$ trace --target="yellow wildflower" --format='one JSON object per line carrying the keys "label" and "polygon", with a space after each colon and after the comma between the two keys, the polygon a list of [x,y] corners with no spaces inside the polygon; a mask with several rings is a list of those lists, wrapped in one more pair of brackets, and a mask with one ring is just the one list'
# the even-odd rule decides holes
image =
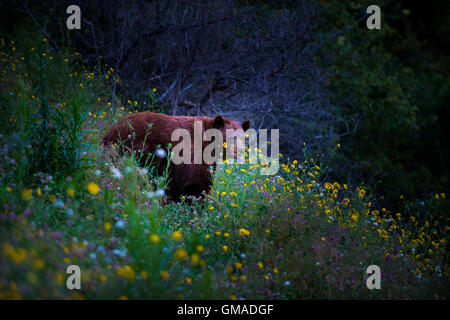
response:
{"label": "yellow wildflower", "polygon": [[250,231],[247,230],[243,228],[242,227],[239,231],[239,234],[242,236],[248,236],[250,235]]}
{"label": "yellow wildflower", "polygon": [[178,241],[178,240],[182,240],[182,233],[179,231],[174,231],[172,234],[172,239]]}
{"label": "yellow wildflower", "polygon": [[68,188],[67,190],[67,194],[72,198],[74,197],[75,193],[74,189],[72,188]]}
{"label": "yellow wildflower", "polygon": [[22,193],[22,198],[26,201],[28,201],[32,199],[32,197],[33,189],[25,189]]}
{"label": "yellow wildflower", "polygon": [[99,186],[95,183],[92,183],[92,182],[87,185],[87,189],[90,194],[94,195],[98,194],[100,190]]}
{"label": "yellow wildflower", "polygon": [[164,279],[168,279],[170,277],[169,273],[165,270],[163,270],[160,272],[160,276]]}
{"label": "yellow wildflower", "polygon": [[182,259],[186,259],[188,256],[188,252],[184,249],[183,248],[179,248],[179,250],[178,248],[174,254],[174,257],[177,259],[181,260]]}
{"label": "yellow wildflower", "polygon": [[158,235],[154,234],[153,234],[151,235],[150,236],[150,241],[153,243],[159,243],[160,241],[160,237]]}
{"label": "yellow wildflower", "polygon": [[195,253],[194,253],[191,258],[191,263],[193,266],[197,266],[199,263],[199,255]]}

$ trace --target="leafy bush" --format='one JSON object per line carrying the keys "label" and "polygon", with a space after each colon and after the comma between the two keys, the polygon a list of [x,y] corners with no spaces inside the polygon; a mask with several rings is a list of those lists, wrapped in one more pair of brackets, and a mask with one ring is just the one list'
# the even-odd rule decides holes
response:
{"label": "leafy bush", "polygon": [[408,17],[410,10],[393,1],[382,1],[378,3],[382,11],[382,28],[378,30],[367,30],[365,10],[371,3],[366,1],[359,3],[354,2],[324,1],[320,17],[321,22],[315,35],[318,42],[322,44],[322,54],[318,57],[328,75],[332,94],[331,100],[336,107],[336,116],[347,121],[343,131],[352,130],[352,134],[342,137],[341,142],[345,151],[334,171],[341,179],[349,176],[354,181],[364,180],[370,185],[377,185],[378,192],[384,195],[392,206],[401,209],[401,195],[409,199],[426,198],[437,191],[448,190],[448,157],[450,150],[445,127],[449,118],[445,107],[449,100],[450,84],[445,59],[427,48],[426,43],[419,42],[410,28]]}
{"label": "leafy bush", "polygon": [[98,103],[89,91],[95,87],[101,93],[102,80],[96,80],[94,73],[89,73],[83,68],[79,66],[78,54],[65,52],[60,54],[51,51],[46,38],[36,36],[29,38],[25,38],[19,42],[2,40],[2,54],[5,58],[1,62],[3,77],[0,100],[1,101],[2,135],[4,140],[9,140],[8,146],[15,155],[17,162],[13,163],[8,174],[13,180],[16,175],[19,183],[36,183],[37,175],[50,174],[58,179],[75,173],[83,167],[83,155],[87,150],[91,151],[96,149],[83,141],[85,133],[84,125],[87,120],[89,111],[93,104]]}

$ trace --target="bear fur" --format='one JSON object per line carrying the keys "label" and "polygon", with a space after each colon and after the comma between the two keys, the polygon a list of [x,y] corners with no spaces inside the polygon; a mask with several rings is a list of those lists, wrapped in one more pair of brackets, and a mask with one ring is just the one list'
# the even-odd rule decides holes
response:
{"label": "bear fur", "polygon": [[[129,115],[121,120],[110,128],[101,140],[101,145],[107,147],[115,144],[123,146],[118,150],[122,153],[123,151],[137,154],[141,166],[147,165],[152,153],[153,155],[158,148],[166,150],[169,144],[173,145],[177,143],[171,141],[171,136],[173,131],[180,128],[188,130],[192,138],[194,137],[194,121],[202,121],[202,126],[203,132],[208,129],[213,128],[219,129],[222,133],[223,137],[223,141],[226,141],[225,133],[227,129],[243,129],[245,132],[250,126],[250,121],[246,120],[240,123],[219,115],[214,118],[198,116],[171,116],[163,114],[150,112],[141,112]],[[210,165],[204,163],[194,164],[192,160],[192,164],[183,164],[175,165],[172,161],[169,165],[169,183],[167,193],[172,200],[178,201],[182,195],[199,197],[210,191],[212,183],[210,169]],[[160,175],[167,164],[167,158],[160,159],[158,158],[155,165]],[[208,144],[203,143],[203,148]],[[193,158],[193,146],[191,152]]]}

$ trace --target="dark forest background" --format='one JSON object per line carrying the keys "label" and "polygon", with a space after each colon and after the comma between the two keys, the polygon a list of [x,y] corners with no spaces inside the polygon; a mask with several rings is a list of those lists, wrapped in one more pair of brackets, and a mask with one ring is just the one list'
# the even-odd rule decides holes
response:
{"label": "dark forest background", "polygon": [[[341,1],[335,0],[313,1],[127,1],[123,0],[101,1],[11,1],[0,1],[0,36],[8,40],[32,31],[41,33],[50,40],[50,44],[57,52],[71,47],[80,52],[84,63],[99,72],[105,72],[112,67],[122,80],[112,84],[113,95],[120,101],[139,100],[139,110],[151,110],[176,115],[223,115],[238,119],[250,118],[255,128],[280,128],[280,151],[291,158],[302,158],[305,149],[323,154],[335,179],[356,184],[363,182],[375,187],[374,192],[384,196],[390,207],[398,206],[401,195],[408,199],[423,199],[435,193],[449,190],[449,143],[448,132],[450,94],[449,59],[450,4],[446,2],[377,1],[382,13],[382,30],[367,30],[365,9],[374,1]],[[66,8],[72,4],[78,4],[82,11],[82,29],[75,32],[66,29]],[[156,103],[152,94],[153,88],[157,88]],[[339,145],[340,152],[332,152]]]}

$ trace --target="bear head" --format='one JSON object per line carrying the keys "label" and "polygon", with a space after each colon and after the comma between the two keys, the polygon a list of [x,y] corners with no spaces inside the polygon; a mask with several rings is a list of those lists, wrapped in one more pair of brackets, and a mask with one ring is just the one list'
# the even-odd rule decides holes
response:
{"label": "bear head", "polygon": [[250,120],[245,120],[241,123],[222,116],[218,114],[207,127],[212,128],[219,129],[222,133],[223,141],[226,142],[227,140],[227,130],[232,129],[234,132],[232,139],[234,139],[234,144],[233,142],[234,147],[231,151],[232,156],[237,160],[238,155],[245,150],[245,140],[244,133],[249,129],[251,124]]}

